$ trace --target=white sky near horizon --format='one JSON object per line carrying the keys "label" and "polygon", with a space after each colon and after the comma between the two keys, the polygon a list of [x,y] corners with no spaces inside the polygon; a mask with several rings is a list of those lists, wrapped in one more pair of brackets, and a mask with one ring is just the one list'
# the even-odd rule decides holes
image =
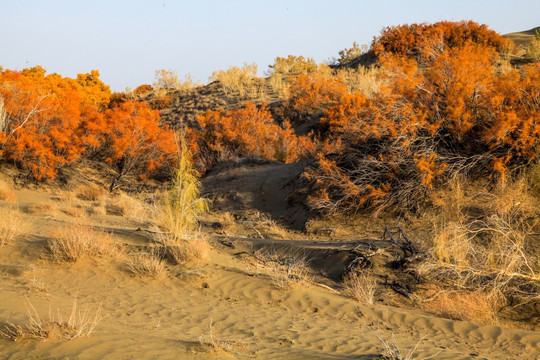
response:
{"label": "white sky near horizon", "polygon": [[102,80],[114,90],[119,91],[145,83],[152,84],[157,69],[175,69],[181,78],[188,73],[205,84],[213,71],[249,63],[257,63],[260,77],[277,56],[303,55],[321,62],[337,56],[340,49],[351,47],[354,41],[368,45],[383,27],[408,23],[469,20],[487,24],[490,28],[502,34],[530,29],[540,25],[540,0],[456,0],[452,1],[420,0],[401,1],[395,0],[345,1],[311,0],[307,1],[259,0],[201,0],[197,1],[169,0],[74,0],[0,0],[0,67],[18,70],[40,64],[50,73],[54,72],[71,77],[96,69],[100,71]]}

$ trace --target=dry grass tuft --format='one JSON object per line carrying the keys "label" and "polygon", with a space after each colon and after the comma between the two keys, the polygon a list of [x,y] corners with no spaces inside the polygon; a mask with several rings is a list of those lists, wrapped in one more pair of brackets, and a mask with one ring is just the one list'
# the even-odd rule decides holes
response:
{"label": "dry grass tuft", "polygon": [[268,275],[271,278],[273,285],[280,289],[289,289],[299,285],[311,283],[313,279],[313,277],[305,259],[290,258],[284,259],[273,257],[269,257],[262,268],[264,273]]}
{"label": "dry grass tuft", "polygon": [[0,187],[0,200],[15,203],[13,202],[17,202],[17,198],[14,192],[6,186],[3,184],[1,184]]}
{"label": "dry grass tuft", "polygon": [[58,194],[58,200],[62,202],[67,202],[71,204],[71,203],[77,199],[77,195],[76,192],[72,191],[63,191]]}
{"label": "dry grass tuft", "polygon": [[86,256],[97,256],[110,257],[120,255],[121,251],[114,241],[113,236],[109,233],[94,230],[93,228],[80,224],[74,224],[58,231],[46,244],[46,250],[57,262],[75,262]]}
{"label": "dry grass tuft", "polygon": [[82,310],[78,310],[76,300],[74,301],[69,317],[63,317],[58,309],[56,317],[50,309],[48,319],[42,319],[33,304],[26,298],[26,306],[28,321],[25,325],[19,325],[8,322],[4,324],[3,330],[0,330],[0,336],[8,339],[12,341],[17,341],[23,339],[41,340],[54,339],[72,340],[81,337],[89,336],[101,320],[101,304],[95,311],[90,308]]}
{"label": "dry grass tuft", "polygon": [[87,212],[86,211],[82,205],[75,205],[73,206],[69,206],[63,209],[63,212],[69,216],[77,218],[83,218],[87,216]]}
{"label": "dry grass tuft", "polygon": [[106,189],[95,184],[89,184],[84,186],[83,186],[78,189],[78,195],[77,195],[80,199],[90,201],[97,201],[102,200],[106,193]]}
{"label": "dry grass tuft", "polygon": [[193,260],[199,260],[204,261],[208,260],[211,247],[205,238],[199,237],[189,239],[189,238],[172,244],[166,240],[162,240],[162,236],[167,236],[167,234],[163,234],[156,237],[158,243],[165,244],[170,244],[168,245],[164,245],[157,248],[161,258],[166,260],[173,265],[178,265],[186,263]]}
{"label": "dry grass tuft", "polygon": [[150,218],[150,211],[149,206],[146,206],[143,202],[128,195],[124,193],[121,193],[114,199],[106,203],[105,208],[108,215],[127,217],[133,219],[137,221],[142,221],[146,219]]}
{"label": "dry grass tuft", "polygon": [[411,348],[407,350],[405,349],[397,343],[394,333],[391,333],[390,336],[383,335],[383,333],[379,330],[369,329],[371,332],[377,339],[379,343],[377,347],[381,352],[381,359],[388,360],[405,360],[426,359],[430,359],[438,355],[440,351],[435,354],[431,356],[425,357],[419,357],[415,354],[419,346],[422,342],[424,338],[422,338]]}
{"label": "dry grass tuft", "polygon": [[425,311],[437,314],[446,318],[457,320],[461,320],[485,324],[498,324],[498,320],[497,309],[499,305],[496,296],[490,296],[483,292],[479,291],[444,291],[439,291],[428,301],[421,303],[421,308]]}
{"label": "dry grass tuft", "polygon": [[373,305],[375,300],[375,291],[377,283],[375,279],[367,274],[363,272],[357,271],[350,271],[346,276],[343,281],[345,288],[346,294],[352,297],[361,303],[367,305]]}
{"label": "dry grass tuft", "polygon": [[50,200],[48,201],[34,204],[30,205],[26,208],[26,212],[30,214],[33,214],[47,212],[52,212],[56,210],[57,210],[57,205],[58,204],[53,201]]}
{"label": "dry grass tuft", "polygon": [[130,272],[138,276],[159,278],[164,276],[166,273],[166,269],[163,261],[161,255],[158,250],[154,250],[151,254],[142,253],[133,255],[128,259],[127,266]]}
{"label": "dry grass tuft", "polygon": [[7,245],[27,232],[30,228],[29,223],[22,218],[21,213],[17,210],[9,208],[0,208],[0,247]]}

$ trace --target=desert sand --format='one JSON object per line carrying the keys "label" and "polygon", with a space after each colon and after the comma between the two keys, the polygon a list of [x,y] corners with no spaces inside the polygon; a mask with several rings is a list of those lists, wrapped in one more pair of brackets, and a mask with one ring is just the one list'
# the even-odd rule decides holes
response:
{"label": "desert sand", "polygon": [[[2,208],[18,208],[29,228],[26,234],[0,249],[0,325],[11,324],[26,326],[33,308],[42,320],[68,318],[76,302],[76,316],[97,315],[95,328],[90,334],[70,340],[52,337],[45,340],[0,338],[0,359],[332,359],[377,359],[393,348],[404,359],[537,359],[540,353],[540,333],[531,331],[445,319],[414,309],[388,306],[377,300],[374,305],[364,305],[343,295],[338,282],[321,275],[321,261],[310,264],[311,280],[279,285],[253,255],[264,243],[279,252],[284,246],[294,250],[294,243],[302,244],[304,256],[307,248],[334,248],[328,256],[339,271],[339,248],[347,249],[352,244],[299,239],[285,239],[273,238],[261,230],[253,232],[254,237],[235,235],[228,228],[205,232],[211,248],[208,260],[191,262],[181,265],[166,265],[166,273],[160,277],[135,276],[126,265],[126,257],[145,251],[152,241],[144,222],[128,216],[86,213],[78,217],[66,214],[64,210],[77,204],[87,211],[98,204],[76,198],[67,199],[61,192],[41,189],[16,189],[11,186],[17,198],[17,203],[2,201]],[[53,261],[44,249],[47,239],[60,229],[77,221],[110,233],[122,250],[121,255],[110,257],[90,257],[71,263]],[[35,203],[56,204],[38,212],[28,210]],[[216,224],[214,215],[202,220],[210,224]]]}

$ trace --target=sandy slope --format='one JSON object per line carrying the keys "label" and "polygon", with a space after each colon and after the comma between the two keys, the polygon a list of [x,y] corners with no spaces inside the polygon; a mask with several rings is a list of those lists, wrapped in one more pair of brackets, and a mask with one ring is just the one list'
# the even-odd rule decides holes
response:
{"label": "sandy slope", "polygon": [[[135,277],[126,270],[125,259],[89,259],[70,265],[53,263],[43,252],[43,241],[58,228],[74,220],[57,212],[25,215],[27,221],[33,224],[31,235],[0,249],[0,327],[5,320],[22,325],[27,321],[25,303],[27,298],[45,319],[51,309],[67,316],[75,298],[80,309],[101,307],[102,318],[92,336],[72,340],[22,341],[14,342],[0,338],[0,359],[207,359],[376,359],[382,353],[381,340],[397,343],[405,355],[418,344],[413,358],[458,359],[537,359],[540,353],[540,333],[492,326],[484,326],[438,318],[419,311],[380,306],[364,306],[327,289],[307,284],[285,289],[278,289],[268,276],[250,269],[226,247],[214,241],[210,261],[182,266],[168,266],[167,276],[161,279]],[[137,252],[148,240],[132,221],[113,216],[86,219],[85,221],[109,229],[127,253]],[[54,196],[46,193],[16,192],[24,205],[33,199],[42,201]]]}

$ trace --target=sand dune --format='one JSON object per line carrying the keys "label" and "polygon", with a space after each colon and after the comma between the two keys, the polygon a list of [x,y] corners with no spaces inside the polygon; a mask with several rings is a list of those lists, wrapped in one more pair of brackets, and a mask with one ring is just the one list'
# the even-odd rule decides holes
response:
{"label": "sand dune", "polygon": [[[217,235],[211,242],[214,248],[208,261],[179,266],[167,265],[167,275],[161,278],[136,277],[127,270],[125,255],[111,258],[90,258],[71,264],[53,262],[44,251],[44,243],[58,228],[79,220],[111,232],[126,254],[139,252],[149,241],[145,231],[138,231],[132,220],[116,216],[87,217],[76,221],[58,210],[48,212],[22,215],[32,227],[30,234],[0,249],[0,326],[8,322],[22,325],[28,323],[26,306],[31,303],[43,320],[60,314],[67,319],[76,298],[78,310],[93,313],[100,307],[101,318],[92,335],[71,340],[49,339],[44,342],[25,338],[15,342],[0,338],[0,359],[334,359],[378,359],[384,351],[384,343],[401,349],[403,356],[414,349],[412,358],[457,359],[537,359],[540,351],[540,333],[438,318],[418,310],[403,309],[380,305],[365,306],[330,289],[303,282],[287,288],[278,288],[266,272],[249,265],[245,258],[232,255],[240,250],[221,245],[219,241],[227,240],[239,246],[247,241]],[[42,192],[31,197],[28,193],[16,192],[22,204],[28,205],[31,198],[46,202],[55,195]],[[306,240],[303,249],[321,249],[324,244]],[[350,246],[345,243],[338,246],[344,249]],[[66,204],[59,202],[59,210]],[[275,241],[278,252],[280,241]]]}

